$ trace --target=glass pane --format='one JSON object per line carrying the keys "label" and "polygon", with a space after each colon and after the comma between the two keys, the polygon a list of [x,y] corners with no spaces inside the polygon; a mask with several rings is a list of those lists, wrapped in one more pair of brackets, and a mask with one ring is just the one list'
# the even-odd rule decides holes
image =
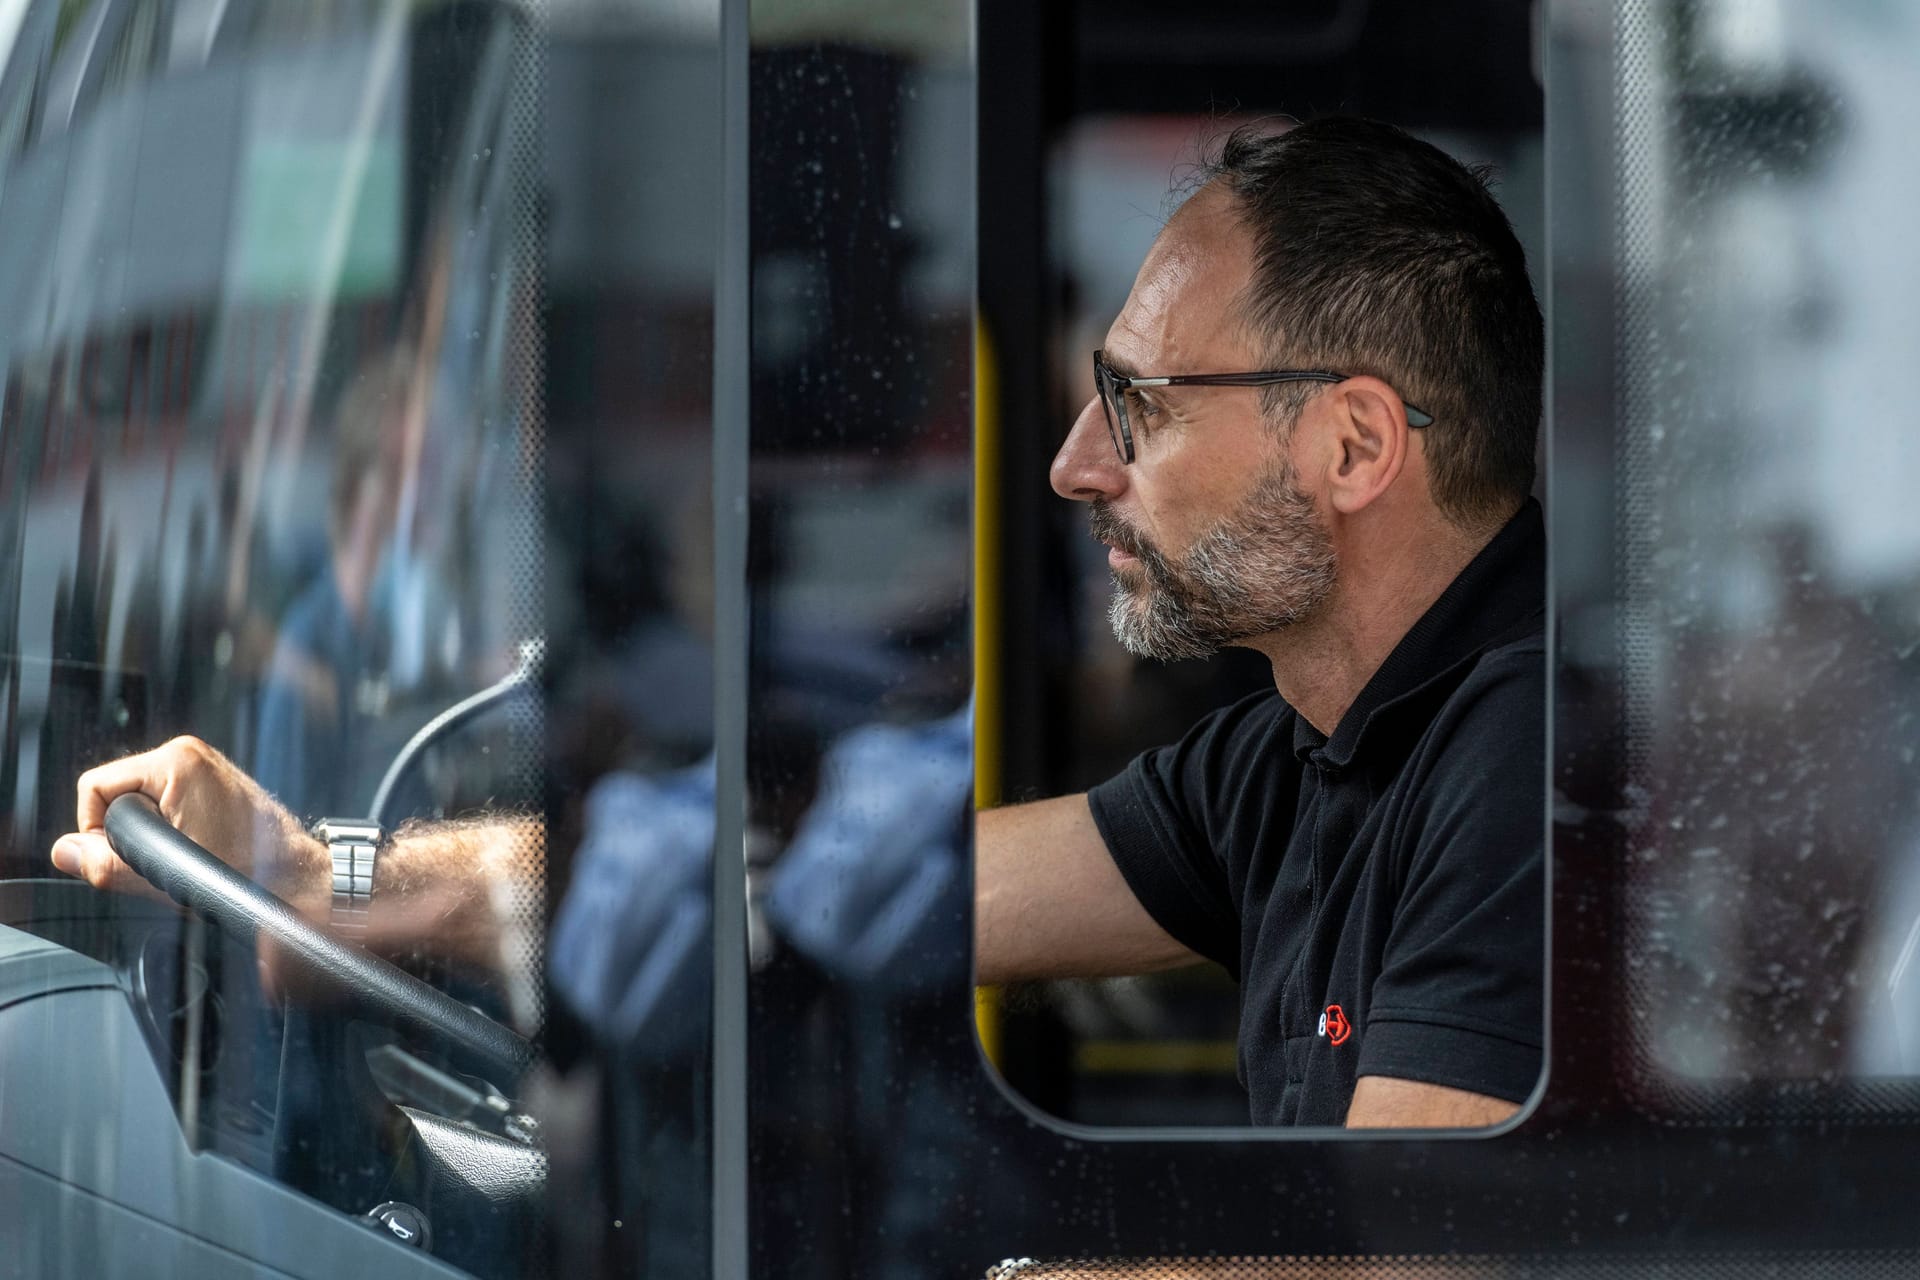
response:
{"label": "glass pane", "polygon": [[555,1275],[704,1275],[711,1269],[713,873],[716,809],[715,662],[742,649],[744,636],[715,636],[714,340],[723,148],[717,2],[672,6],[586,8],[556,29],[547,53],[547,164],[557,186],[580,197],[550,212],[546,455],[549,549],[545,586],[553,669],[549,716],[550,836],[556,892],[551,979],[563,1009],[551,1044],[563,1069],[548,1100],[550,1121],[574,1136],[572,1150],[555,1154]]}
{"label": "glass pane", "polygon": [[[972,309],[970,122],[972,87],[966,52],[967,5],[944,3],[809,22],[776,6],[756,6],[751,72],[753,313],[747,854],[752,948],[750,1067],[752,1273],[923,1275],[945,1235],[946,1210],[921,1177],[963,1129],[968,1081],[917,1069],[917,1044],[971,1039],[954,1006],[966,989],[967,842],[973,780],[968,602]],[[838,1178],[856,1148],[877,1190],[849,1220]],[[877,1228],[857,1266],[846,1244]]]}
{"label": "glass pane", "polygon": [[[28,1170],[0,1228],[43,1275],[212,1275],[237,1263],[288,1274],[690,1273],[706,1266],[711,734],[709,416],[714,139],[661,123],[718,86],[710,13],[658,24],[586,5],[553,19],[493,0],[312,4],[141,2],[24,5],[0,83],[0,991],[0,1165]],[[671,198],[646,178],[665,169],[685,174]],[[215,857],[172,843],[177,827]]]}
{"label": "glass pane", "polygon": [[[1920,526],[1905,491],[1916,448],[1899,421],[1896,368],[1916,321],[1901,223],[1915,187],[1900,141],[1914,93],[1886,60],[1911,54],[1920,26],[1897,5],[1626,5],[1617,25],[1619,172],[1602,177],[1575,163],[1570,181],[1606,184],[1610,199],[1568,219],[1569,255],[1584,265],[1611,260],[1618,286],[1613,353],[1576,311],[1561,335],[1563,394],[1591,397],[1613,379],[1612,439],[1575,434],[1568,499],[1583,517],[1611,511],[1611,565],[1591,532],[1573,537],[1564,588],[1568,665],[1586,708],[1616,696],[1625,757],[1612,799],[1588,776],[1569,777],[1570,817],[1606,809],[1623,825],[1624,929],[1617,942],[1632,1015],[1624,1065],[1650,1102],[1690,1113],[1879,1114],[1920,1104],[1920,1092],[1888,1084],[1920,1071],[1920,990],[1911,961],[1920,901],[1914,854],[1920,814],[1907,781],[1920,696],[1910,658],[1920,640],[1912,609]],[[1595,742],[1579,714],[1570,720],[1576,749]],[[1609,449],[1612,493],[1600,484]]]}

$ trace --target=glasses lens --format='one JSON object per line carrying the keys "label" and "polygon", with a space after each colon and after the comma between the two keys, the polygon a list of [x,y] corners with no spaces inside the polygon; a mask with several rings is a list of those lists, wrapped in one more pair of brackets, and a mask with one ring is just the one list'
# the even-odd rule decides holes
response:
{"label": "glasses lens", "polygon": [[1094,359],[1095,381],[1109,428],[1110,438],[1123,464],[1130,462],[1127,435],[1123,429],[1122,406],[1112,376],[1097,352]]}

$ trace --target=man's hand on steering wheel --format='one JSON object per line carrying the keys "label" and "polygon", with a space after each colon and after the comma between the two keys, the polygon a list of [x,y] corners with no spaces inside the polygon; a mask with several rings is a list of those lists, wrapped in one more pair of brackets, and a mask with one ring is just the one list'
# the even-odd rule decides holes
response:
{"label": "man's hand on steering wheel", "polygon": [[251,879],[263,881],[309,918],[325,920],[331,895],[330,861],[325,846],[305,831],[297,818],[215,748],[196,738],[181,736],[155,749],[90,769],[77,780],[76,831],[58,838],[50,853],[54,866],[99,888],[152,894],[156,891],[113,852],[103,828],[108,804],[123,794],[140,792],[151,798],[171,825]]}
{"label": "man's hand on steering wheel", "polygon": [[174,899],[231,935],[256,942],[264,986],[285,995],[283,974],[320,997],[345,996],[371,1007],[403,1030],[462,1047],[491,1068],[517,1075],[533,1052],[516,1032],[359,946],[345,945],[324,927],[332,892],[331,860],[323,844],[303,831],[297,819],[212,746],[184,736],[155,750],[91,769],[78,782],[76,832],[60,837],[51,851],[55,866],[101,889],[158,893],[135,867],[141,868]]}

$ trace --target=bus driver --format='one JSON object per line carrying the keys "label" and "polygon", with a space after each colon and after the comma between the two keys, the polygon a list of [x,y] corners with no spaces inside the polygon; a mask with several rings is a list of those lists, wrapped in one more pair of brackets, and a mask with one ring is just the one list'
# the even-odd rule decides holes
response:
{"label": "bus driver", "polygon": [[[1236,131],[1157,239],[1094,364],[1097,387],[1052,464],[1053,488],[1088,507],[1094,536],[1110,548],[1113,628],[1135,654],[1176,659],[1243,645],[1269,658],[1275,687],[1207,716],[1179,742],[1147,753],[1089,793],[985,812],[977,825],[976,954],[980,982],[1133,974],[1213,959],[1241,984],[1240,1063],[1256,1124],[1478,1127],[1514,1115],[1540,1077],[1544,959],[1544,530],[1532,490],[1544,333],[1519,242],[1480,177],[1433,147],[1377,122],[1327,117],[1278,134]],[[330,893],[328,852],[261,788],[205,743],[184,739],[90,771],[79,780],[78,830],[55,843],[54,864],[101,887],[136,881],[101,834],[107,802],[143,790],[182,831],[249,871],[273,866],[280,890],[321,919]],[[495,946],[489,885],[525,871],[510,850],[537,848],[536,822],[410,827],[382,850],[374,880],[374,922],[430,917],[473,954]]]}

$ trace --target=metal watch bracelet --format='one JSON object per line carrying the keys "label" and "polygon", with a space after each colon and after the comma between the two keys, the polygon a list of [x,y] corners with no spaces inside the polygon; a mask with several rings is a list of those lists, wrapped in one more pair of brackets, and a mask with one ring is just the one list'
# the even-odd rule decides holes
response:
{"label": "metal watch bracelet", "polygon": [[331,923],[335,929],[350,936],[362,935],[366,931],[373,892],[374,871],[384,834],[377,824],[361,819],[323,818],[312,824],[311,833],[326,845],[331,862],[332,892]]}

